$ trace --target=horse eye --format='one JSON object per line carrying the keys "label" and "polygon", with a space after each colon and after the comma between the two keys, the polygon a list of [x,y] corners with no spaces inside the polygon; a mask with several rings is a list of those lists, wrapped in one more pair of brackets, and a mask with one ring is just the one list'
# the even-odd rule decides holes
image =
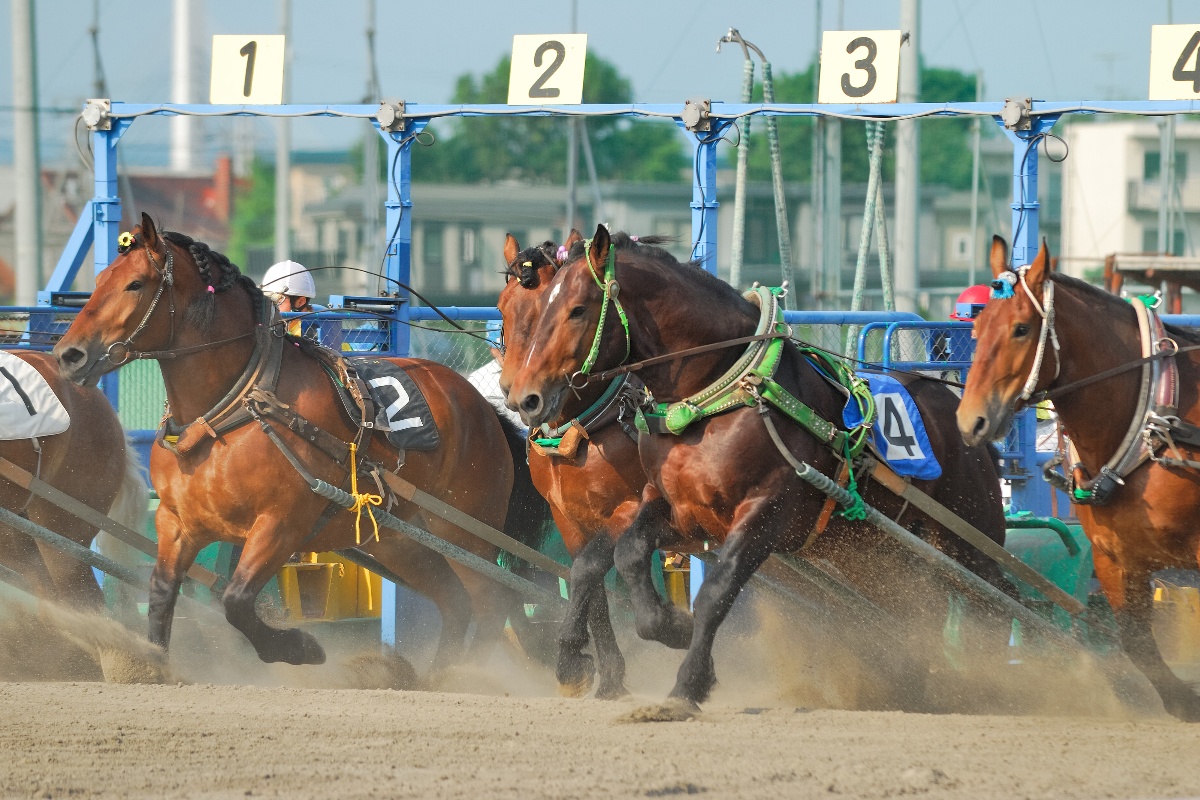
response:
{"label": "horse eye", "polygon": [[1013,334],[1015,338],[1020,338],[1029,334],[1030,330],[1029,325],[1022,323],[1018,323],[1014,328]]}
{"label": "horse eye", "polygon": [[572,308],[569,314],[569,319],[576,319],[581,318],[585,314],[586,310],[585,306],[580,305]]}
{"label": "horse eye", "polygon": [[135,280],[126,287],[126,291],[135,291],[140,290],[143,286],[143,282]]}

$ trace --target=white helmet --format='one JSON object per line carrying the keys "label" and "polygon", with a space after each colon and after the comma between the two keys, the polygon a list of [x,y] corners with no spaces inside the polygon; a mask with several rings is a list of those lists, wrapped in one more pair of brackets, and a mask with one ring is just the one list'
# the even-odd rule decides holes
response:
{"label": "white helmet", "polygon": [[316,287],[312,276],[305,267],[294,261],[286,260],[275,264],[268,269],[263,278],[261,286],[263,291],[292,296],[300,296],[312,299],[316,297]]}

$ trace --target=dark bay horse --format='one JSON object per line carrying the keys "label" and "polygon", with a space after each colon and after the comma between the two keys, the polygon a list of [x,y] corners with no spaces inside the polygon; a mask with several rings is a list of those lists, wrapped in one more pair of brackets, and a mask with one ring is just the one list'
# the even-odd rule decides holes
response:
{"label": "dark bay horse", "polygon": [[[186,427],[174,447],[155,446],[150,463],[151,479],[162,500],[156,518],[159,548],[150,588],[149,635],[152,642],[167,646],[179,584],[200,549],[214,540],[243,544],[242,556],[222,599],[228,621],[248,638],[262,660],[321,664],[325,653],[310,634],[298,629],[277,629],[262,622],[255,609],[255,596],[295,551],[334,551],[356,545],[355,514],[340,509],[332,514],[258,424],[244,424],[214,436],[205,434],[206,416],[223,405],[249,369],[264,370],[264,337],[285,335],[259,289],[227,259],[181,233],[159,233],[145,213],[139,226],[126,236],[122,254],[98,276],[96,290],[55,350],[64,376],[85,384],[127,362],[134,347],[160,362],[172,422]],[[524,459],[525,441],[515,425],[502,423],[494,409],[463,377],[438,363],[395,358],[422,391],[441,437],[440,447],[426,451],[397,452],[382,436],[367,435],[360,457],[402,475],[423,491],[536,547],[543,527],[516,498],[538,498],[529,481],[514,481],[514,455]],[[435,670],[461,657],[470,622],[476,623],[470,654],[482,653],[501,634],[506,617],[520,609],[516,595],[474,571],[453,563],[401,536],[382,531],[381,540],[365,535],[361,547],[438,606],[442,625]],[[274,395],[296,414],[342,442],[351,442],[357,433],[324,366],[298,340],[285,337]],[[275,425],[278,435],[314,477],[346,487],[352,465],[336,462],[327,451],[285,425]],[[402,500],[391,511],[492,562],[497,548]]]}
{"label": "dark bay horse", "polygon": [[[625,664],[613,633],[604,581],[613,564],[613,548],[618,536],[632,524],[646,482],[635,441],[612,419],[588,432],[572,455],[552,454],[542,447],[530,447],[529,464],[534,485],[547,501],[572,559],[569,604],[561,629],[556,673],[562,695],[579,696],[588,693],[597,667],[600,678],[595,696],[607,699],[625,694],[623,683]],[[503,249],[507,263],[506,282],[497,304],[502,316],[504,346],[500,387],[506,396],[518,369],[530,358],[533,328],[539,316],[541,301],[559,265],[556,247],[551,242],[521,250],[519,242],[509,234]],[[570,397],[553,425],[557,429],[580,417],[607,395],[609,386],[597,383]],[[589,627],[595,645],[596,665],[583,650],[588,642]],[[583,238],[574,230],[565,245],[570,246]]]}
{"label": "dark bay horse", "polygon": [[[990,256],[994,277],[1012,282],[1012,297],[991,300],[974,322],[978,348],[957,416],[963,439],[972,444],[1003,437],[1017,411],[1023,406],[1026,386],[1034,394],[1070,385],[1124,365],[1138,366],[1054,396],[1054,404],[1064,429],[1077,452],[1083,474],[1097,477],[1120,449],[1140,406],[1143,353],[1138,321],[1132,304],[1076,279],[1054,273],[1044,241],[1033,263],[1010,271],[1005,241],[995,236]],[[1122,643],[1130,658],[1156,688],[1168,713],[1186,721],[1200,721],[1200,697],[1168,669],[1153,638],[1151,572],[1167,567],[1196,568],[1200,554],[1200,473],[1194,468],[1166,466],[1151,459],[1124,476],[1105,503],[1074,507],[1092,545],[1096,574],[1118,620]],[[1187,423],[1200,423],[1200,367],[1194,350],[1174,357],[1178,368],[1178,418]],[[1196,345],[1195,335],[1169,328],[1168,337],[1181,347]],[[1195,462],[1200,449],[1178,442],[1187,459]]]}
{"label": "dark bay horse", "polygon": [[[758,408],[742,406],[694,422],[679,435],[656,433],[640,437],[640,456],[649,480],[634,525],[619,539],[615,552],[616,569],[629,585],[640,635],[687,651],[671,696],[691,706],[705,700],[716,679],[711,654],[715,633],[747,580],[772,552],[800,551],[817,523],[826,499],[800,480],[772,443]],[[627,331],[610,312],[608,325],[599,330],[599,366],[614,367],[624,359],[637,361],[753,334],[760,317],[759,309],[695,264],[681,264],[661,248],[637,244],[620,234],[614,241],[602,225],[588,245],[577,244],[550,284],[526,362],[513,380],[509,399],[531,426],[558,418],[571,397],[572,381],[596,339],[602,306],[618,297],[628,318]],[[1005,531],[998,474],[986,446],[966,447],[950,423],[958,400],[944,386],[914,379],[906,385],[925,418],[932,447],[944,470],[937,480],[913,483],[1000,543]],[[719,547],[694,604],[694,617],[664,602],[651,584],[650,559],[655,548],[702,549],[707,542]],[[737,346],[645,367],[638,373],[658,401],[676,402],[710,386],[739,360],[745,348]],[[866,500],[999,586],[1005,584],[996,565],[876,485],[861,487]],[[845,399],[790,342],[785,345],[775,379],[828,420],[840,421]],[[825,445],[770,406],[768,412],[793,455],[830,475],[836,475],[840,462]],[[836,518],[812,546],[814,554],[843,548],[869,568],[873,550],[861,540],[864,525]],[[608,284],[610,249],[616,285]]]}
{"label": "dark bay horse", "polygon": [[[59,376],[56,360],[48,353],[29,351],[10,351],[39,372],[67,411],[72,424],[63,432],[31,440],[25,439],[0,441],[0,455],[64,493],[138,531],[145,521],[148,493],[135,450],[127,445],[122,426],[111,404],[99,389],[81,387]],[[102,610],[105,602],[92,568],[45,544],[0,524],[0,563],[20,573],[38,594],[82,610]],[[24,512],[28,519],[79,544],[90,547],[98,529],[14,484],[0,480],[0,506],[17,513]]]}

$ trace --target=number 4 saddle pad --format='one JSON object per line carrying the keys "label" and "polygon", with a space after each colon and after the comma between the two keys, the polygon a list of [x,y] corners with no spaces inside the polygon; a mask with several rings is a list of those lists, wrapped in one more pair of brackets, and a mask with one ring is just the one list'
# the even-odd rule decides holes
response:
{"label": "number 4 saddle pad", "polygon": [[384,433],[391,444],[400,450],[434,450],[440,445],[440,437],[427,402],[416,383],[401,367],[389,361],[377,358],[355,357],[346,360],[367,386],[377,407],[375,427]]}
{"label": "number 4 saddle pad", "polygon": [[57,434],[66,431],[71,423],[68,413],[45,379],[34,367],[12,353],[0,351],[0,440],[26,439]]}
{"label": "number 4 saddle pad", "polygon": [[[897,474],[921,480],[932,480],[941,477],[942,469],[933,452],[920,411],[904,386],[890,375],[864,372],[859,375],[868,381],[876,404],[876,418],[872,433],[872,443],[877,451]],[[853,427],[861,422],[856,402],[850,401],[844,410],[843,421],[847,427]]]}

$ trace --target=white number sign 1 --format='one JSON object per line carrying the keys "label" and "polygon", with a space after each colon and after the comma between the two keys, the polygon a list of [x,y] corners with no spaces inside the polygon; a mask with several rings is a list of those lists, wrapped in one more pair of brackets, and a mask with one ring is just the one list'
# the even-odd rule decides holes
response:
{"label": "white number sign 1", "polygon": [[513,41],[508,98],[509,105],[565,105],[581,104],[586,53],[587,34],[563,34],[559,35],[515,35]]}
{"label": "white number sign 1", "polygon": [[1200,24],[1190,25],[1152,25],[1149,94],[1149,100],[1200,100]]}
{"label": "white number sign 1", "polygon": [[213,39],[210,87],[210,104],[280,104],[283,100],[283,88],[285,41],[284,35],[214,35]]}
{"label": "white number sign 1", "polygon": [[893,103],[897,101],[901,34],[899,30],[877,31],[823,31],[818,92],[818,103]]}

